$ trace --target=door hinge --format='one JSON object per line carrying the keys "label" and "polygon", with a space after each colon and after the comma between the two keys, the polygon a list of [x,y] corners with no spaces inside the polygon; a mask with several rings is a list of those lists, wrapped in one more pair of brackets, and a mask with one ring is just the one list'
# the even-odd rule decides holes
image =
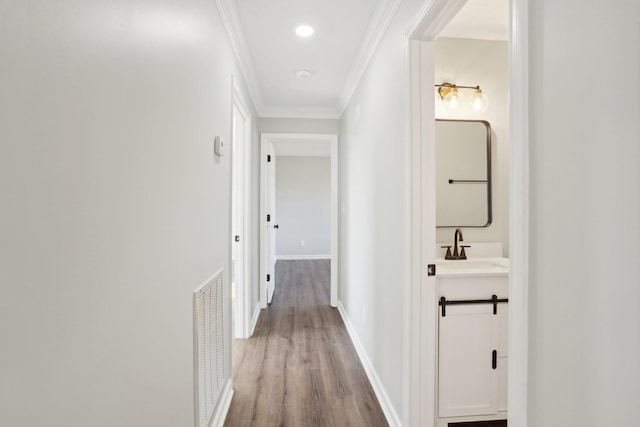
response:
{"label": "door hinge", "polygon": [[240,242],[240,237],[241,236],[237,235],[235,237],[235,242]]}
{"label": "door hinge", "polygon": [[435,276],[436,274],[436,265],[434,264],[428,264],[427,269],[428,276]]}
{"label": "door hinge", "polygon": [[270,274],[267,274],[266,279],[267,282],[270,282],[271,277]]}
{"label": "door hinge", "polygon": [[267,155],[267,162],[271,162],[271,155]]}
{"label": "door hinge", "polygon": [[270,222],[271,218],[270,214],[267,214],[266,219],[267,222]]}

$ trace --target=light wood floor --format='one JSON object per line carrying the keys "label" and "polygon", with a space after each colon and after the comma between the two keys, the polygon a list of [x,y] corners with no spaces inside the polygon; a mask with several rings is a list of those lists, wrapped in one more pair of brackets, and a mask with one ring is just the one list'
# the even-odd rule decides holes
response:
{"label": "light wood floor", "polygon": [[260,426],[335,426],[374,427],[388,425],[337,309],[329,307],[330,264],[328,260],[298,260],[294,261],[278,261],[276,265],[276,291],[271,305],[261,312],[253,337],[246,340],[235,340],[233,348],[233,379],[235,392],[225,424],[229,427]]}

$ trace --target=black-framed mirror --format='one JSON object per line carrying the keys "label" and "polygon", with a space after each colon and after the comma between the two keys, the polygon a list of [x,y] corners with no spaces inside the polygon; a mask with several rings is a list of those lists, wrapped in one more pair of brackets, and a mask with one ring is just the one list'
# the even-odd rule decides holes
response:
{"label": "black-framed mirror", "polygon": [[491,125],[485,120],[454,120],[436,119],[436,227],[488,227],[492,221],[491,168]]}

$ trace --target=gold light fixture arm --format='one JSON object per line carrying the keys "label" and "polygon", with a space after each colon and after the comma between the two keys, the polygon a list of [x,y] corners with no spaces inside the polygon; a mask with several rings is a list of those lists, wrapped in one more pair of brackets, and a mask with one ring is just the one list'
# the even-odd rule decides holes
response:
{"label": "gold light fixture arm", "polygon": [[473,89],[480,90],[480,86],[465,86],[457,85],[446,82],[444,83],[434,85],[438,88],[438,92],[442,100],[446,97],[447,93],[448,94],[455,89],[461,88],[466,89]]}

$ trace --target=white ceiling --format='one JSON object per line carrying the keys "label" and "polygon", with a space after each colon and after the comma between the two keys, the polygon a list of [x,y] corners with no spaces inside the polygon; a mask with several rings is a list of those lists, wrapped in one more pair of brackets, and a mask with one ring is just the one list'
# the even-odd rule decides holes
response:
{"label": "white ceiling", "polygon": [[509,0],[469,0],[465,5],[440,34],[439,37],[443,37],[507,41],[509,36]]}
{"label": "white ceiling", "polygon": [[[380,0],[235,0],[238,13],[253,63],[257,82],[260,88],[264,109],[297,110],[303,109],[320,111],[336,106],[365,32],[369,25],[376,6]],[[316,31],[311,37],[303,38],[296,35],[294,31],[297,26],[304,23],[313,27]],[[311,78],[306,80],[296,78],[296,70],[301,68],[311,69]]]}
{"label": "white ceiling", "polygon": [[[258,113],[262,117],[281,117],[338,118],[353,92],[398,4],[397,0],[218,0],[221,14]],[[442,33],[441,37],[471,38],[497,40],[508,40],[508,0],[470,0]],[[315,30],[315,34],[305,40],[293,32],[298,24],[310,24]],[[307,68],[311,70],[311,78],[302,81],[296,77],[296,69]]]}

